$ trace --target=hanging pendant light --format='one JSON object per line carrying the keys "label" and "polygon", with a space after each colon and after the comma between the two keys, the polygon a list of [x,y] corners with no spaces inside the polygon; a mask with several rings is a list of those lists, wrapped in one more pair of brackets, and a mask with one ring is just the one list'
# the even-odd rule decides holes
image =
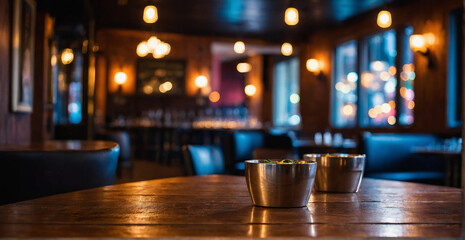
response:
{"label": "hanging pendant light", "polygon": [[144,41],[138,44],[136,52],[139,57],[145,57],[148,53],[149,51],[148,46],[146,41]]}
{"label": "hanging pendant light", "polygon": [[297,9],[292,7],[288,8],[287,8],[285,12],[285,19],[284,19],[286,24],[289,25],[296,25],[299,21],[299,14]]}
{"label": "hanging pendant light", "polygon": [[74,58],[74,54],[72,49],[68,48],[64,49],[62,53],[61,58],[62,63],[66,65],[71,63],[72,62]]}
{"label": "hanging pendant light", "polygon": [[234,50],[236,53],[241,54],[245,52],[245,46],[244,42],[240,41],[237,41],[234,45]]}
{"label": "hanging pendant light", "polygon": [[292,55],[293,51],[293,46],[289,43],[286,42],[282,44],[281,48],[281,52],[284,56],[288,56]]}
{"label": "hanging pendant light", "polygon": [[151,5],[144,7],[143,20],[147,23],[155,23],[158,19],[158,12],[156,7],[152,5]]}
{"label": "hanging pendant light", "polygon": [[383,10],[378,13],[377,22],[378,26],[382,28],[387,28],[391,26],[392,22],[391,13],[389,11]]}

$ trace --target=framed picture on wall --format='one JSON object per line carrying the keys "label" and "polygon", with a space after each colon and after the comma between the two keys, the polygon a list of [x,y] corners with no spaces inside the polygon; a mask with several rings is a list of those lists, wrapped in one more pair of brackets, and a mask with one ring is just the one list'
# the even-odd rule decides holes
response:
{"label": "framed picture on wall", "polygon": [[32,112],[33,101],[34,63],[34,48],[35,28],[36,4],[34,0],[14,0],[13,3],[12,46],[12,75],[12,88],[11,101],[12,111],[17,112]]}
{"label": "framed picture on wall", "polygon": [[139,59],[137,63],[136,84],[138,94],[148,96],[177,96],[184,95],[185,83],[185,61],[179,60]]}

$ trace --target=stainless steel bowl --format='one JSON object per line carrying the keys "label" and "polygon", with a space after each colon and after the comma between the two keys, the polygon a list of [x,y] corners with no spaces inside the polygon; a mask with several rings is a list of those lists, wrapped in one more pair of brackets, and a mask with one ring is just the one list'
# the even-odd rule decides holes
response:
{"label": "stainless steel bowl", "polygon": [[308,161],[316,161],[318,165],[315,182],[315,191],[336,192],[358,192],[361,183],[364,170],[365,160],[365,154],[305,154],[304,159]]}
{"label": "stainless steel bowl", "polygon": [[313,161],[305,161],[305,163],[291,164],[278,164],[264,163],[264,160],[247,160],[245,163],[245,174],[248,188],[254,205],[266,207],[303,207],[307,205],[311,194],[316,173],[317,164]]}

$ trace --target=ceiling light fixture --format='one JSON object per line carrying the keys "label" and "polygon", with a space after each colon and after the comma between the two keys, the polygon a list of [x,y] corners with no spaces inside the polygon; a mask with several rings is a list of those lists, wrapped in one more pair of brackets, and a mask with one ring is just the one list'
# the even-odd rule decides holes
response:
{"label": "ceiling light fixture", "polygon": [[284,20],[287,25],[296,25],[299,21],[299,14],[297,9],[292,7],[290,7],[285,10],[285,16]]}
{"label": "ceiling light fixture", "polygon": [[64,49],[61,55],[61,60],[64,65],[70,64],[72,62],[74,58],[74,54],[72,49],[68,48],[67,48],[65,49]]}
{"label": "ceiling light fixture", "polygon": [[245,46],[244,42],[240,41],[237,41],[234,45],[234,50],[236,53],[241,54],[245,52]]}
{"label": "ceiling light fixture", "polygon": [[378,26],[382,28],[387,28],[391,26],[392,22],[391,13],[389,11],[383,10],[378,13],[377,22]]}
{"label": "ceiling light fixture", "polygon": [[282,44],[281,48],[281,52],[284,56],[288,56],[292,55],[293,51],[293,46],[289,43],[286,42]]}
{"label": "ceiling light fixture", "polygon": [[158,19],[158,12],[156,7],[152,5],[149,5],[144,8],[143,16],[143,20],[147,23],[155,23]]}

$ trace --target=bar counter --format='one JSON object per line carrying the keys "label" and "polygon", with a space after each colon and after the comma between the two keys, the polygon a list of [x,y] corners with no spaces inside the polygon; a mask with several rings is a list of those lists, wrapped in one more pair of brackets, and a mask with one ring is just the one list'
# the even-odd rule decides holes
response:
{"label": "bar counter", "polygon": [[181,177],[137,182],[103,187],[63,194],[0,206],[0,238],[112,238],[116,239],[131,238],[151,238],[155,239],[170,238],[284,238],[288,239],[317,238],[345,239],[350,238],[411,238],[434,239],[442,238],[460,239],[463,209],[460,189],[455,188],[391,181],[377,180],[364,178],[359,192],[346,194],[313,192],[307,208],[266,208],[253,206],[243,177],[235,176],[212,175],[195,177]]}

